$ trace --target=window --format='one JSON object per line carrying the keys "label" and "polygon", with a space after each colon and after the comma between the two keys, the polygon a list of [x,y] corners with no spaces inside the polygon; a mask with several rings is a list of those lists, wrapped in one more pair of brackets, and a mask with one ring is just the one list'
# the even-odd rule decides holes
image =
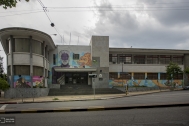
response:
{"label": "window", "polygon": [[112,62],[112,54],[109,54],[109,62]]}
{"label": "window", "polygon": [[117,54],[112,54],[112,60],[113,64],[116,64],[117,62]]}
{"label": "window", "polygon": [[75,60],[79,60],[79,54],[73,54],[73,59]]}
{"label": "window", "polygon": [[113,72],[109,73],[109,78],[112,79],[117,79],[118,77],[118,73],[116,72]]}
{"label": "window", "polygon": [[121,63],[127,62],[126,61],[126,59],[124,54],[118,54],[118,64]]}
{"label": "window", "polygon": [[145,56],[143,55],[135,55],[134,58],[134,63],[137,64],[145,64]]}
{"label": "window", "polygon": [[32,52],[38,54],[42,55],[42,43],[36,40],[32,40]]}
{"label": "window", "polygon": [[33,76],[43,76],[43,67],[33,66]]}
{"label": "window", "polygon": [[179,74],[175,75],[173,79],[181,79],[182,81],[183,77],[183,74],[181,73],[177,73]]}
{"label": "window", "polygon": [[121,72],[120,75],[120,79],[131,79],[131,73],[127,73]]}
{"label": "window", "polygon": [[160,58],[160,64],[169,64],[171,60],[170,55],[161,55]]}
{"label": "window", "polygon": [[13,51],[18,52],[28,52],[29,53],[30,52],[30,48],[29,39],[26,38],[18,39],[16,37],[15,42],[13,45]]}
{"label": "window", "polygon": [[123,63],[125,64],[131,64],[132,60],[131,55],[126,55],[126,62]]}
{"label": "window", "polygon": [[14,65],[14,75],[30,75],[30,66],[28,65]]}
{"label": "window", "polygon": [[134,77],[135,81],[137,79],[145,79],[145,73],[134,73]]}
{"label": "window", "polygon": [[118,54],[118,63],[131,64],[131,55],[122,54]]}
{"label": "window", "polygon": [[147,75],[147,79],[156,80],[158,79],[158,73],[148,73]]}
{"label": "window", "polygon": [[156,55],[150,55],[148,56],[147,57],[147,64],[159,64],[158,61],[158,56]]}
{"label": "window", "polygon": [[161,73],[160,75],[160,79],[163,80],[167,80],[167,74],[165,73]]}
{"label": "window", "polygon": [[56,65],[56,54],[53,54],[53,65]]}
{"label": "window", "polygon": [[173,60],[173,62],[178,64],[181,65],[183,64],[183,56],[173,56],[172,62]]}

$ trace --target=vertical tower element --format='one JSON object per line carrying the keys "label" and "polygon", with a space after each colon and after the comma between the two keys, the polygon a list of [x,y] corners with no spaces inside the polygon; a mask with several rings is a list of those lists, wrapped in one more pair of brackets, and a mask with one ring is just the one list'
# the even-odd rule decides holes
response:
{"label": "vertical tower element", "polygon": [[[92,36],[91,41],[91,49],[92,57],[92,61],[95,60],[97,60],[98,64],[97,69],[97,77],[95,81],[96,88],[108,88],[109,86],[109,36]],[[99,75],[101,69],[102,71],[102,78],[99,78]],[[94,67],[94,65],[92,62],[92,66]]]}

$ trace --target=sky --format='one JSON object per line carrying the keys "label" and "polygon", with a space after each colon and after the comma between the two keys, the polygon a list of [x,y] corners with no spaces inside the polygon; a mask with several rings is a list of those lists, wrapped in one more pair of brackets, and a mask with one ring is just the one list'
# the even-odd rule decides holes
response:
{"label": "sky", "polygon": [[[1,5],[0,8],[0,29],[10,27],[23,27],[35,29],[45,32],[51,36],[56,45],[89,45],[90,40],[92,35],[109,36],[109,46],[119,48],[143,48],[178,49],[189,50],[189,0],[116,0],[80,0],[76,2],[76,0],[31,0],[28,2],[22,0],[17,4],[16,8],[9,8],[5,10]],[[4,67],[6,71],[6,56],[0,43],[0,56],[4,56]],[[40,3],[41,1],[47,12],[45,13]],[[55,27],[51,27],[51,23],[55,23]]]}

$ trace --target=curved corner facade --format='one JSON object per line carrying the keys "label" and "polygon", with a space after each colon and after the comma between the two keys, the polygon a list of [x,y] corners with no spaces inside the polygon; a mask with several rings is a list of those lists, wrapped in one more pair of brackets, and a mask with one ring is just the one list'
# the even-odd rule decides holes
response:
{"label": "curved corner facade", "polygon": [[0,39],[5,52],[7,56],[7,74],[9,83],[11,88],[18,87],[20,86],[25,88],[30,87],[36,86],[41,83],[45,87],[47,87],[47,81],[49,70],[49,51],[55,49],[55,47],[54,43],[49,35],[40,31],[24,28],[6,28],[0,30]]}

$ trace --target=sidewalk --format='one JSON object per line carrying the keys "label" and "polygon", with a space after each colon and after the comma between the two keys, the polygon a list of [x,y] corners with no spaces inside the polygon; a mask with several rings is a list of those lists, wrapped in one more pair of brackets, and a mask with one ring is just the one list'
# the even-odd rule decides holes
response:
{"label": "sidewalk", "polygon": [[164,90],[160,90],[162,91],[158,90],[149,91],[135,92],[130,92],[126,95],[125,93],[121,94],[104,94],[100,95],[98,94],[94,96],[95,95],[78,95],[62,96],[53,96],[39,97],[32,99],[34,98],[23,98],[23,102],[22,103],[22,98],[10,99],[0,98],[0,104],[12,104],[27,103],[31,103],[35,102],[33,103],[50,102],[63,102],[74,101],[78,101],[95,100],[101,100],[112,99],[124,97],[128,97],[133,96],[142,95],[154,93],[158,93],[167,91],[171,91],[168,89]]}

